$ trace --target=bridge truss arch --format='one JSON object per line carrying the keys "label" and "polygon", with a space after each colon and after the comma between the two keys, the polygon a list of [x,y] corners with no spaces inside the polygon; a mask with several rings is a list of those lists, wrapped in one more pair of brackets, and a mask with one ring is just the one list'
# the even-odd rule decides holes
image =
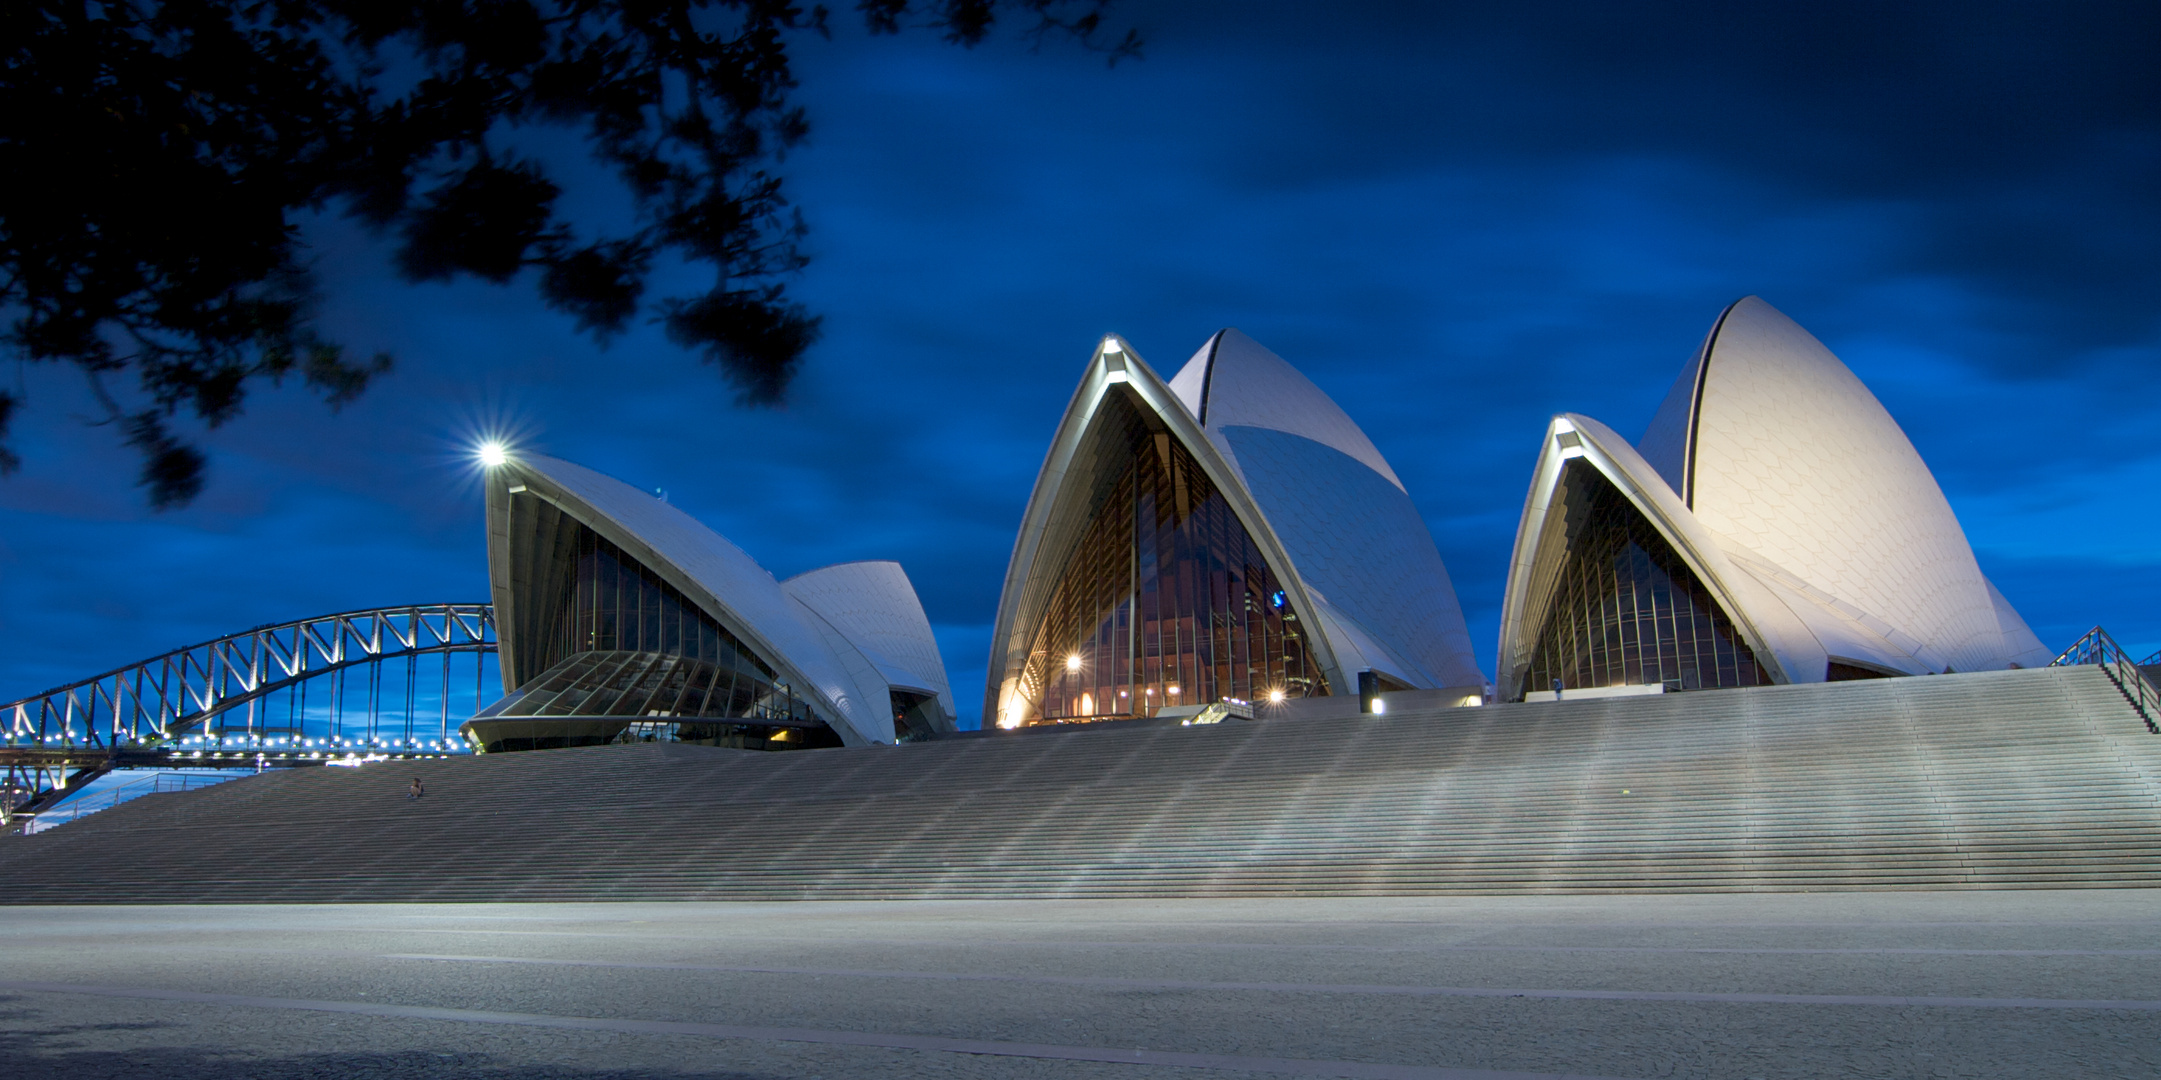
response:
{"label": "bridge truss arch", "polygon": [[367,609],[261,626],[171,652],[0,706],[1,811],[12,805],[28,811],[53,803],[81,782],[116,767],[266,767],[319,763],[351,755],[426,756],[467,752],[455,728],[489,700],[497,645],[493,609],[489,603],[440,603]]}

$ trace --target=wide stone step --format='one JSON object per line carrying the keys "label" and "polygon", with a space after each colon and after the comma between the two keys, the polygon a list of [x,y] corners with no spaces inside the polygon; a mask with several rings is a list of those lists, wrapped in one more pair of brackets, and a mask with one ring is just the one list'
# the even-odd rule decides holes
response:
{"label": "wide stone step", "polygon": [[[1871,888],[2105,887],[2161,883],[2161,746],[2097,669],[2022,671],[1311,720],[1031,734],[887,747],[772,754],[653,744],[262,774],[195,792],[151,796],[0,847],[5,899],[13,903],[1367,895]],[[431,794],[404,798],[413,775]]]}

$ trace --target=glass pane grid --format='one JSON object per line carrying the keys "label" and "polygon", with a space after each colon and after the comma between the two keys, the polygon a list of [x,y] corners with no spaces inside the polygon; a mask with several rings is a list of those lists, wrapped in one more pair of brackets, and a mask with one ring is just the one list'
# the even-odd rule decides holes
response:
{"label": "glass pane grid", "polygon": [[[553,584],[552,621],[541,634],[545,670],[475,720],[524,721],[533,731],[509,740],[524,748],[661,737],[717,745],[775,748],[839,744],[822,717],[739,639],[649,568],[584,525],[571,521],[569,541],[548,571]],[[563,729],[554,735],[541,730],[550,722]]]}
{"label": "glass pane grid", "polygon": [[1330,688],[1307,652],[1302,623],[1258,547],[1188,451],[1121,397],[1106,404],[1108,459],[1098,508],[1070,559],[1035,634],[1020,686],[1035,707],[1025,723],[1066,723],[1146,717],[1172,705],[1204,705],[1226,697],[1248,700],[1326,695]]}
{"label": "glass pane grid", "polygon": [[1640,512],[1593,467],[1574,459],[1565,466],[1559,493],[1567,555],[1523,685],[1526,691],[1664,684],[1671,691],[1769,684],[1769,678],[1714,598]]}

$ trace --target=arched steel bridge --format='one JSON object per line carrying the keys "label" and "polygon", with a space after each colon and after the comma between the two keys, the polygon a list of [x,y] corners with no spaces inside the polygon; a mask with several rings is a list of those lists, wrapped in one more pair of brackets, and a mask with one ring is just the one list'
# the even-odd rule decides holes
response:
{"label": "arched steel bridge", "polygon": [[493,610],[488,603],[438,603],[353,611],[263,626],[178,650],[0,706],[0,811],[35,812],[83,783],[116,767],[269,767],[310,764],[356,755],[421,756],[466,752],[454,729],[489,699],[489,662],[497,650]]}

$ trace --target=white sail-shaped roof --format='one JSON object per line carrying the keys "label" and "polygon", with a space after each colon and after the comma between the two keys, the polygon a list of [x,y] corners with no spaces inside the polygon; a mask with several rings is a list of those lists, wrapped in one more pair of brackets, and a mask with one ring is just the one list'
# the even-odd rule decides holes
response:
{"label": "white sail-shaped roof", "polygon": [[884,680],[894,688],[936,695],[946,718],[956,716],[951,691],[932,628],[908,577],[896,561],[867,561],[841,564],[811,571],[782,581],[781,588],[835,628],[874,662]]}
{"label": "white sail-shaped roof", "polygon": [[1693,513],[1729,547],[1742,550],[1819,591],[1857,620],[1878,622],[1928,670],[1977,670],[2048,662],[2021,618],[2006,625],[1955,515],[1932,474],[1898,424],[1853,372],[1806,330],[1758,297],[1740,299],[1725,311],[1642,440],[1646,456],[1673,484]]}
{"label": "white sail-shaped roof", "polygon": [[1271,430],[1308,439],[1352,457],[1401,491],[1402,482],[1367,436],[1334,401],[1286,361],[1237,329],[1224,329],[1209,339],[1169,382],[1182,404],[1213,434],[1235,427]]}
{"label": "white sail-shaped roof", "polygon": [[1288,604],[1319,631],[1308,644],[1334,693],[1352,694],[1360,671],[1371,669],[1415,688],[1475,686],[1483,682],[1451,583],[1429,533],[1387,461],[1339,407],[1293,367],[1236,330],[1217,333],[1168,383],[1115,335],[1099,345],[1057,431],[1021,525],[995,625],[987,691],[986,724],[1012,715],[1033,634],[1093,509],[1089,501],[1099,479],[1091,440],[1112,394],[1144,411],[1194,458],[1281,579]]}
{"label": "white sail-shaped roof", "polygon": [[[1557,422],[1576,430],[1637,487],[1655,492],[1683,556],[1714,570],[1736,624],[1748,626],[1778,682],[1821,681],[1832,662],[1893,675],[2045,665],[2050,655],[1980,570],[1948,502],[1904,432],[1855,375],[1816,339],[1764,301],[1749,296],[1727,308],[1675,384],[1634,452],[1623,451],[1603,425],[1572,415]],[[1511,576],[1502,637],[1502,681],[1509,684],[1511,659],[1526,656],[1540,627],[1521,618],[1541,603],[1527,565]],[[1541,524],[1533,509],[1552,493],[1556,432],[1549,433],[1516,545],[1518,563],[1536,562]]]}
{"label": "white sail-shaped roof", "polygon": [[1390,466],[1361,429],[1324,392],[1284,360],[1238,330],[1226,329],[1213,336],[1171,381],[1172,389],[1198,388],[1192,399],[1179,395],[1268,518],[1304,584],[1335,622],[1356,624],[1350,638],[1371,639],[1362,664],[1419,687],[1475,686],[1483,682],[1454,588],[1427,527]]}
{"label": "white sail-shaped roof", "polygon": [[[658,575],[731,633],[805,696],[847,745],[895,741],[887,668],[907,671],[909,682],[942,691],[944,675],[933,646],[928,657],[906,648],[900,660],[884,660],[887,648],[915,637],[912,627],[894,628],[914,596],[899,568],[803,575],[791,591],[741,549],[669,503],[581,465],[537,455],[521,455],[490,470],[488,488],[491,585],[497,612],[506,693],[538,674],[539,637],[551,616],[546,568],[559,540],[558,514],[587,527]],[[890,631],[860,646],[850,636],[868,628]],[[852,582],[874,593],[856,603],[843,595]],[[540,503],[556,513],[534,513]]]}
{"label": "white sail-shaped roof", "polygon": [[1814,669],[1820,681],[1825,656],[1807,629],[1760,580],[1736,564],[1638,451],[1604,424],[1578,414],[1564,414],[1549,425],[1519,526],[1504,598],[1496,686],[1499,700],[1513,700],[1525,690],[1523,679],[1545,619],[1570,541],[1566,508],[1558,497],[1565,465],[1576,460],[1592,468],[1642,515],[1730,617],[1740,637],[1775,682],[1809,681],[1801,674]]}

